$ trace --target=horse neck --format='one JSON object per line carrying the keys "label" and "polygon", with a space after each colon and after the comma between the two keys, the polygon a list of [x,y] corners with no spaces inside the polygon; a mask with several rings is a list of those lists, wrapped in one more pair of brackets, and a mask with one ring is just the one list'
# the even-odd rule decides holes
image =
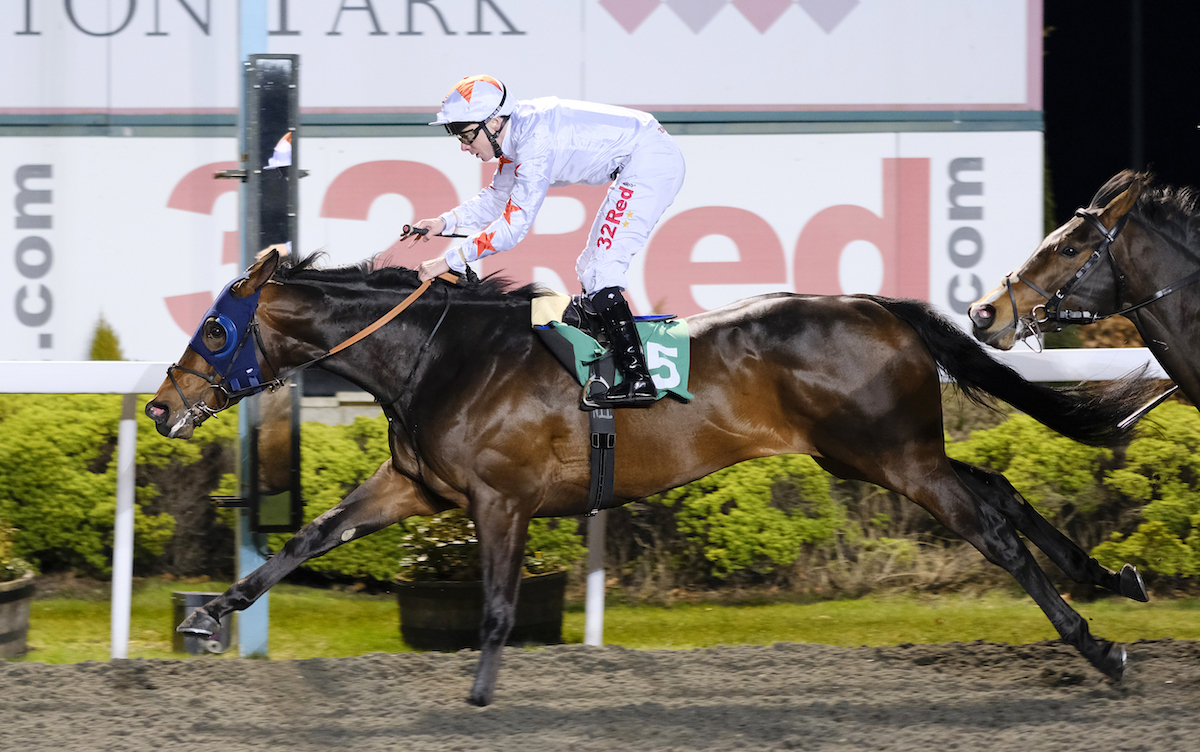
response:
{"label": "horse neck", "polygon": [[[385,404],[412,393],[431,369],[453,371],[453,367],[440,369],[447,359],[465,358],[478,363],[495,354],[497,339],[489,334],[529,325],[529,310],[497,302],[448,298],[458,294],[436,284],[387,324],[328,359],[320,362],[318,366],[359,386]],[[318,303],[308,299],[314,296],[305,290],[306,285],[284,285],[269,301],[279,337],[269,355],[280,369],[297,367],[323,355],[377,321],[412,291],[364,290],[360,285],[321,287],[325,295]]]}
{"label": "horse neck", "polygon": [[[1192,401],[1200,400],[1200,330],[1192,324],[1200,317],[1200,281],[1195,281],[1128,315],[1144,341],[1168,374]],[[1130,225],[1135,231],[1119,250],[1118,264],[1126,275],[1125,306],[1140,303],[1166,287],[1180,281],[1200,268],[1200,254],[1141,220]]]}
{"label": "horse neck", "polygon": [[1113,254],[1126,278],[1126,304],[1135,304],[1144,300],[1159,290],[1184,278],[1200,268],[1200,251],[1176,239],[1165,230],[1156,226],[1137,214],[1133,214],[1129,224],[1119,240],[1113,247]]}

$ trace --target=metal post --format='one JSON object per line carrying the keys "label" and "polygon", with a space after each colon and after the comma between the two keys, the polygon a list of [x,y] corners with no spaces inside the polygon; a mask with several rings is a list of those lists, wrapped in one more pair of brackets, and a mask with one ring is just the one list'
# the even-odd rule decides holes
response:
{"label": "metal post", "polygon": [[599,647],[603,642],[603,628],[605,597],[605,540],[606,510],[602,510],[588,520],[587,542],[588,546],[588,570],[585,615],[585,644]]}
{"label": "metal post", "polygon": [[[239,154],[247,154],[247,114],[245,92],[241,90],[245,83],[245,65],[253,54],[267,53],[268,32],[267,0],[239,0],[239,54],[237,74],[241,83],[238,120]],[[269,617],[269,593],[264,593],[255,604],[238,614],[238,643],[240,656],[266,656],[268,651]],[[238,526],[236,531],[237,575],[241,579],[266,562],[260,550],[265,546],[265,536],[250,532],[250,509],[238,508]],[[247,399],[241,403],[239,411],[239,462],[240,494],[244,500],[250,497],[248,456],[251,436],[249,411],[257,407],[256,399]],[[244,185],[240,191],[241,268],[247,268],[253,263],[256,250],[251,248],[247,232],[247,210],[249,194]]]}
{"label": "metal post", "polygon": [[134,529],[134,502],[136,479],[136,441],[137,429],[135,415],[136,395],[126,394],[123,398],[121,419],[119,423],[117,453],[117,494],[114,532],[111,601],[110,657],[114,659],[127,659],[130,630],[133,545]]}
{"label": "metal post", "polygon": [[1130,166],[1137,170],[1145,169],[1144,131],[1143,62],[1143,7],[1142,0],[1132,0],[1130,7],[1131,14],[1130,25],[1130,119],[1131,147]]}

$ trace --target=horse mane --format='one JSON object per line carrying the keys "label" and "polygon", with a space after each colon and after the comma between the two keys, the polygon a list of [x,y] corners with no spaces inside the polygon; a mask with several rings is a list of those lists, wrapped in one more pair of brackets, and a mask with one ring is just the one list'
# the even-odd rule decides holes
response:
{"label": "horse mane", "polygon": [[[328,284],[359,285],[371,289],[408,292],[420,285],[416,271],[400,266],[375,267],[376,256],[354,264],[325,268],[317,264],[326,254],[319,251],[298,258],[284,256],[271,279],[284,284],[308,285],[320,288]],[[453,288],[469,299],[485,302],[506,303],[525,303],[552,292],[536,283],[515,287],[510,280],[497,274],[491,274],[475,283],[462,280]]]}
{"label": "horse mane", "polygon": [[1139,219],[1154,229],[1192,249],[1200,249],[1200,192],[1190,187],[1179,188],[1160,183],[1151,172],[1137,172],[1127,169],[1112,178],[1098,190],[1092,200],[1090,208],[1101,209],[1128,188],[1135,185],[1139,187],[1139,195],[1134,207]]}

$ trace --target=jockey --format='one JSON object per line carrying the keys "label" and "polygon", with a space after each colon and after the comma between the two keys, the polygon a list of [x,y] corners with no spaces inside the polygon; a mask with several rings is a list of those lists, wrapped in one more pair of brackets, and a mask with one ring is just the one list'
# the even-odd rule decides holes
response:
{"label": "jockey", "polygon": [[450,234],[461,228],[479,228],[463,244],[421,264],[417,270],[423,281],[450,270],[462,273],[468,263],[512,248],[526,236],[551,187],[570,184],[610,185],[576,265],[578,279],[600,317],[624,382],[608,390],[600,407],[640,407],[652,404],[657,394],[625,295],[627,270],[633,256],[644,248],[651,232],[680,189],[685,175],[684,159],[673,140],[651,114],[630,109],[550,97],[515,102],[500,81],[481,74],[460,80],[444,99],[438,117],[431,125],[442,125],[461,142],[461,149],[485,162],[497,157],[499,164],[491,185],[459,206],[434,218],[418,220],[413,226],[429,233],[414,235],[409,247],[431,235]]}

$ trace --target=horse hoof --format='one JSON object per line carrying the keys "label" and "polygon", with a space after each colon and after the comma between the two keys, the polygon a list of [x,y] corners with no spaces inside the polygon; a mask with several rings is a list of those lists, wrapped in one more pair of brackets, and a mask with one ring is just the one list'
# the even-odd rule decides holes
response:
{"label": "horse hoof", "polygon": [[1149,598],[1147,591],[1142,578],[1136,568],[1129,564],[1125,564],[1120,572],[1120,590],[1121,594],[1131,599],[1141,602],[1148,602]]}
{"label": "horse hoof", "polygon": [[1103,673],[1114,681],[1120,681],[1125,670],[1127,658],[1126,648],[1122,643],[1110,643],[1108,648],[1105,652],[1101,663],[1097,666]]}
{"label": "horse hoof", "polygon": [[184,619],[176,629],[179,633],[208,638],[216,634],[220,628],[219,622],[201,609],[197,609]]}
{"label": "horse hoof", "polygon": [[479,707],[483,707],[489,705],[491,702],[491,698],[477,694],[472,692],[467,699],[467,702],[472,705]]}

